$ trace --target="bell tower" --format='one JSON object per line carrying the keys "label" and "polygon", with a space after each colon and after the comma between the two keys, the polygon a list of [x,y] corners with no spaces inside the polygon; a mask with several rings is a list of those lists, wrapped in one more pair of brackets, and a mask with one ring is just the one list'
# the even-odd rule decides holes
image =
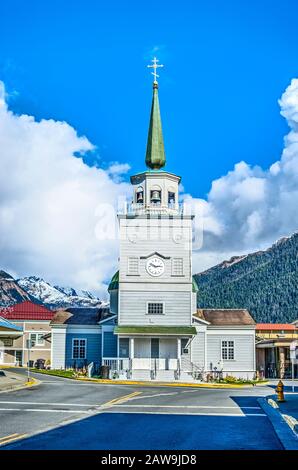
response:
{"label": "bell tower", "polygon": [[193,291],[192,276],[192,215],[186,213],[184,206],[179,203],[179,189],[180,177],[164,169],[166,163],[158,93],[157,69],[162,66],[155,57],[150,66],[153,70],[154,82],[145,161],[147,168],[144,172],[131,176],[132,192],[132,201],[126,204],[123,212],[118,214],[120,238],[119,272],[111,284],[110,291],[111,297],[117,298],[118,310],[118,324],[115,329],[118,339],[118,353],[120,358],[129,351],[130,369],[144,369],[152,373],[152,360],[162,368],[169,368],[176,373],[180,366],[181,344],[185,345],[195,333],[192,323],[192,315],[196,310],[196,295]]}

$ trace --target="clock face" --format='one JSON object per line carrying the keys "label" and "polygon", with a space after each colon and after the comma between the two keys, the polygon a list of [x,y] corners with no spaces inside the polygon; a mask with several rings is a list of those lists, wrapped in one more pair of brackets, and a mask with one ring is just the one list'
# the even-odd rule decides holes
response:
{"label": "clock face", "polygon": [[146,268],[148,273],[152,276],[159,276],[162,274],[163,274],[165,268],[163,260],[157,257],[152,257],[147,261]]}

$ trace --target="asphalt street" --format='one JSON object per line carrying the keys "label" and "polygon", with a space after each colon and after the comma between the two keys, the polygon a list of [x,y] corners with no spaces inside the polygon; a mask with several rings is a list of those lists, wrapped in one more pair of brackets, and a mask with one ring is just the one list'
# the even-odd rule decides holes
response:
{"label": "asphalt street", "polygon": [[272,394],[272,387],[257,387],[242,389],[205,389],[154,387],[144,387],[132,385],[110,385],[86,383],[48,376],[35,375],[43,382],[39,386],[12,392],[0,394],[0,449],[152,449],[283,449],[268,418],[260,407],[257,398]]}

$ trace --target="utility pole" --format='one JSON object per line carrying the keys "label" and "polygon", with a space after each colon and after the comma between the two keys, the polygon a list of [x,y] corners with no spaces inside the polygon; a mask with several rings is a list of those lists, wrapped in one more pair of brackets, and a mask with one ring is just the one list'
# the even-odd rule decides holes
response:
{"label": "utility pole", "polygon": [[298,349],[297,351],[298,345],[298,341],[293,341],[290,345],[290,355],[292,370],[292,392],[296,391],[295,390],[295,379],[294,375],[295,367],[294,367],[297,362],[297,355]]}
{"label": "utility pole", "polygon": [[27,341],[27,382],[30,382],[30,353],[31,345],[31,341],[29,338]]}

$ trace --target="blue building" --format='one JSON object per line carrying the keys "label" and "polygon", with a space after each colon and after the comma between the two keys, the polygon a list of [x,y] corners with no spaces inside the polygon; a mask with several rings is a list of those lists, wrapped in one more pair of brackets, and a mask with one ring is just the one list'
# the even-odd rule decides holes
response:
{"label": "blue building", "polygon": [[115,325],[116,316],[110,312],[109,308],[102,307],[100,308],[70,308],[58,311],[51,322],[52,334],[52,350],[51,367],[54,369],[81,368],[88,365],[93,362],[96,365],[101,365],[102,357],[117,357],[117,338],[113,332]]}

